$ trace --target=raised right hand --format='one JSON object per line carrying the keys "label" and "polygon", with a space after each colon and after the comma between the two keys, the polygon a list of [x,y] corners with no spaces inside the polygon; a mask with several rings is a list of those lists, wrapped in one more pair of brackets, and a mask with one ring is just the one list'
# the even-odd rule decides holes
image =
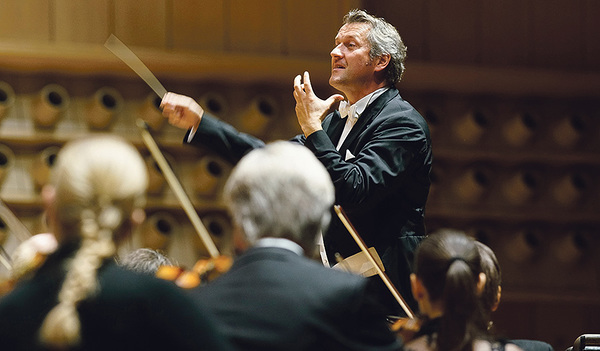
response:
{"label": "raised right hand", "polygon": [[204,111],[200,105],[195,100],[190,97],[170,92],[168,92],[163,98],[161,102],[162,113],[164,117],[168,118],[168,122],[172,125],[184,129],[197,128],[202,118]]}
{"label": "raised right hand", "polygon": [[321,122],[333,104],[344,99],[343,95],[335,94],[324,100],[317,97],[314,93],[310,79],[309,73],[305,70],[303,76],[297,75],[294,80],[294,90],[293,95],[296,101],[295,111],[300,126],[305,136],[307,136],[318,130],[322,130]]}

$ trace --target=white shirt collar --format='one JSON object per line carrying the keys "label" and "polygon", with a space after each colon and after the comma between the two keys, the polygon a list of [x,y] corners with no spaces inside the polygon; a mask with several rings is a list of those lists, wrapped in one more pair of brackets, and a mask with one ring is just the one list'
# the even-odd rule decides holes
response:
{"label": "white shirt collar", "polygon": [[301,256],[304,256],[304,251],[301,246],[294,242],[288,239],[271,237],[265,237],[267,238],[262,238],[258,240],[254,245],[254,247],[276,247],[286,249],[291,251]]}
{"label": "white shirt collar", "polygon": [[352,117],[356,118],[360,117],[366,108],[371,102],[375,100],[382,94],[390,88],[388,87],[382,87],[365,96],[359,100],[354,104],[350,105],[346,100],[341,101],[339,107],[341,118],[344,118],[348,115],[352,115]]}

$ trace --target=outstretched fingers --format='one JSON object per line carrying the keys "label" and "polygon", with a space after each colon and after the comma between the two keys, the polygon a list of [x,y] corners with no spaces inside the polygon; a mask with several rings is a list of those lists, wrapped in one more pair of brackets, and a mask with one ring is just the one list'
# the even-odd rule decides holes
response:
{"label": "outstretched fingers", "polygon": [[312,94],[313,92],[309,74],[308,71],[305,71],[303,75],[304,87],[304,91],[308,94]]}
{"label": "outstretched fingers", "polygon": [[306,70],[302,75],[297,75],[294,79],[294,97],[297,98],[303,95],[310,95],[314,94],[311,83],[309,74]]}
{"label": "outstretched fingers", "polygon": [[294,88],[293,95],[297,102],[299,99],[301,91],[302,92],[303,92],[301,84],[301,77],[302,76],[298,75],[294,78]]}

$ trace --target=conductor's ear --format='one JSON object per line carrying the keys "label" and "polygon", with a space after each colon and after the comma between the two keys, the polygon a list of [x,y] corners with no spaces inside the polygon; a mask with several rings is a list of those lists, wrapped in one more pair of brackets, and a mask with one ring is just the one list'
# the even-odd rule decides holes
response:
{"label": "conductor's ear", "polygon": [[375,67],[375,71],[381,71],[385,69],[388,65],[389,64],[391,59],[391,55],[387,54],[384,54],[374,59]]}

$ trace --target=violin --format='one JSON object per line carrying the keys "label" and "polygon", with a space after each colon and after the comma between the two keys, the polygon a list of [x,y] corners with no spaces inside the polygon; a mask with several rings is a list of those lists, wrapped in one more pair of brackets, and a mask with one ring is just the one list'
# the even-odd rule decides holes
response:
{"label": "violin", "polygon": [[[21,246],[17,248],[18,252],[13,263],[6,267],[10,269],[10,277],[0,282],[0,297],[10,292],[18,282],[28,276],[32,275],[45,262],[46,258],[50,252],[41,252],[36,250],[31,243],[32,239],[36,239],[36,236],[32,236],[31,238],[21,243]],[[23,246],[28,245],[32,247]]]}
{"label": "violin", "polygon": [[227,272],[233,263],[233,259],[231,257],[222,255],[212,258],[198,260],[190,271],[178,266],[160,266],[156,273],[156,277],[174,282],[178,286],[185,289],[191,289],[208,282]]}
{"label": "violin", "polygon": [[[33,255],[23,257],[17,261],[16,268],[12,259],[0,242],[0,263],[11,273],[10,277],[0,282],[0,297],[10,292],[21,277],[37,269],[43,263],[46,255],[36,251]],[[0,219],[13,233],[21,245],[29,239],[33,237],[27,228],[8,207],[1,199],[0,201]]]}
{"label": "violin", "polygon": [[410,342],[421,329],[425,319],[419,318],[399,318],[391,324],[390,329],[396,336],[401,338],[404,343]]}
{"label": "violin", "polygon": [[7,279],[0,282],[0,297],[10,292],[20,280],[30,275],[34,272],[45,262],[47,255],[36,251],[32,257],[27,257],[20,260],[19,265],[11,267],[11,276]]}
{"label": "violin", "polygon": [[10,272],[10,277],[4,281],[0,282],[0,296],[11,291],[14,286],[20,281],[31,275],[38,270],[46,260],[47,257],[57,249],[58,244],[53,234],[49,233],[41,233],[32,236],[21,242],[13,252],[13,256],[10,263],[6,260],[7,268]]}

